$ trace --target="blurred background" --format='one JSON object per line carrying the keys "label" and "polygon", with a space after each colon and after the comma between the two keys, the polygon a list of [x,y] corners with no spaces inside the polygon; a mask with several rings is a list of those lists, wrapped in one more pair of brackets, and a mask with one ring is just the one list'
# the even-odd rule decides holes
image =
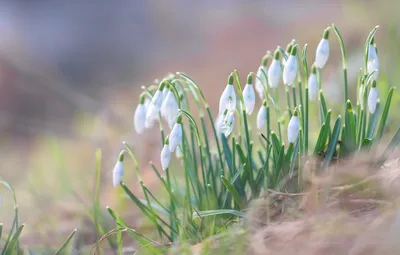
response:
{"label": "blurred background", "polygon": [[[135,208],[120,201],[117,191],[112,187],[111,172],[123,140],[129,141],[137,154],[145,182],[148,186],[155,185],[147,163],[152,160],[158,164],[159,140],[157,130],[149,131],[140,137],[134,133],[132,121],[141,86],[153,84],[155,78],[161,79],[170,72],[182,71],[190,75],[203,89],[214,110],[229,73],[236,68],[244,78],[250,71],[256,71],[265,52],[279,45],[285,48],[292,38],[302,45],[309,43],[308,60],[312,61],[323,30],[332,23],[336,24],[343,35],[349,58],[349,73],[353,98],[357,72],[362,65],[364,44],[370,30],[376,25],[380,25],[376,38],[381,60],[380,81],[392,85],[399,76],[400,60],[399,39],[400,19],[398,13],[400,1],[322,0],[280,0],[252,1],[226,0],[216,1],[174,0],[164,1],[148,0],[144,1],[100,0],[83,1],[77,0],[1,0],[0,6],[0,174],[15,187],[22,221],[28,224],[23,241],[31,245],[38,245],[39,240],[46,245],[55,246],[73,229],[87,224],[92,204],[95,181],[96,149],[102,149],[101,206],[116,205],[124,207],[134,223]],[[323,74],[325,92],[332,103],[341,96],[342,80],[340,50],[333,32],[331,37],[331,57]],[[13,215],[11,195],[1,186],[0,222],[11,223]],[[137,182],[132,173],[127,179],[133,187]],[[96,239],[88,237],[88,244]]]}

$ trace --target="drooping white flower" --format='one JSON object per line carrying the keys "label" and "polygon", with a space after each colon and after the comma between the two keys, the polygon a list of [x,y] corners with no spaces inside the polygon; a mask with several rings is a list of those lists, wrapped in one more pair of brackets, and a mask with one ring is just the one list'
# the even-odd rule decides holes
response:
{"label": "drooping white flower", "polygon": [[224,122],[221,128],[221,130],[225,136],[226,137],[227,137],[232,133],[234,126],[234,112],[228,112],[224,120]]}
{"label": "drooping white flower", "polygon": [[227,110],[231,112],[235,111],[236,105],[236,95],[234,90],[233,81],[233,75],[230,75],[228,80],[228,84],[224,90],[220,98],[219,107],[219,115],[223,113],[226,109]]}
{"label": "drooping white flower", "polygon": [[163,148],[161,152],[160,159],[161,157],[161,165],[163,170],[165,171],[169,166],[171,158],[171,152],[169,148],[169,137],[167,137],[164,144]]}
{"label": "drooping white flower", "polygon": [[268,71],[266,67],[267,66],[261,65],[258,70],[256,75],[257,77],[255,81],[255,88],[261,100],[263,100],[265,97],[265,91],[264,84],[267,85],[267,81],[266,76],[268,72]]}
{"label": "drooping white flower", "polygon": [[124,158],[124,151],[122,151],[119,155],[119,156],[118,160],[114,167],[113,172],[113,183],[114,187],[116,187],[122,182],[124,173],[124,168],[123,164]]}
{"label": "drooping white flower", "polygon": [[290,120],[288,126],[287,132],[288,138],[289,143],[295,143],[297,139],[299,132],[300,125],[298,116],[297,109],[295,109],[293,115]]}
{"label": "drooping white flower", "polygon": [[[153,127],[154,123],[156,119],[149,119],[146,117],[145,124],[145,128],[148,129],[152,127]],[[146,115],[147,117],[147,114],[151,100],[150,99],[146,97],[144,104],[146,109]]]}
{"label": "drooping white flower", "polygon": [[323,68],[328,60],[330,48],[329,45],[329,28],[328,28],[324,30],[323,37],[319,43],[316,50],[315,63],[316,67],[319,68]]}
{"label": "drooping white flower", "polygon": [[166,86],[163,91],[162,93],[163,97],[163,102],[164,102],[167,96],[170,91],[169,86]]}
{"label": "drooping white flower", "polygon": [[316,67],[314,64],[312,67],[312,71],[309,77],[308,82],[308,91],[309,99],[310,101],[314,101],[317,100],[318,96],[318,83],[317,78]]}
{"label": "drooping white flower", "polygon": [[161,114],[166,121],[168,122],[169,128],[172,128],[175,122],[176,122],[176,118],[178,115],[179,111],[178,104],[174,94],[170,89],[161,107]]}
{"label": "drooping white flower", "polygon": [[215,122],[216,133],[219,134],[217,135],[223,134],[223,128],[222,128],[228,111],[226,109],[225,112],[223,114],[219,114]]}
{"label": "drooping white flower", "polygon": [[263,129],[265,127],[267,120],[267,109],[266,104],[267,106],[267,102],[265,99],[264,101],[258,112],[257,117],[257,128],[259,129]]}
{"label": "drooping white flower", "polygon": [[377,80],[379,73],[379,59],[376,50],[375,46],[373,44],[373,39],[370,45],[369,44],[368,52],[367,71],[369,73],[373,72],[375,70],[371,77],[372,80]]}
{"label": "drooping white flower", "polygon": [[279,59],[280,55],[279,50],[276,50],[274,54],[274,58],[272,61],[270,66],[268,70],[268,83],[270,88],[276,88],[280,85],[279,84],[281,78],[281,74],[282,70],[281,69],[281,65]]}
{"label": "drooping white flower", "polygon": [[247,84],[246,84],[244,89],[243,90],[243,97],[245,109],[246,109],[246,113],[249,115],[253,112],[255,104],[255,94],[252,83],[253,82],[253,78],[251,74],[249,74],[247,80]]}
{"label": "drooping white flower", "polygon": [[140,134],[142,133],[145,128],[146,118],[146,107],[144,103],[144,96],[142,96],[141,95],[139,104],[138,104],[134,114],[134,127],[137,133]]}
{"label": "drooping white flower", "polygon": [[290,86],[292,85],[297,74],[298,69],[297,56],[296,57],[297,52],[297,48],[296,47],[292,47],[292,50],[290,55],[289,56],[288,60],[287,60],[283,70],[283,83],[286,85]]}
{"label": "drooping white flower", "polygon": [[372,87],[370,91],[369,90],[368,101],[368,108],[370,113],[373,114],[374,114],[376,109],[377,103],[379,98],[378,93],[376,86],[376,81],[374,80],[372,84]]}
{"label": "drooping white flower", "polygon": [[162,83],[159,88],[154,95],[148,107],[146,115],[146,118],[150,120],[155,119],[156,119],[159,112],[161,108],[163,100],[163,92],[165,84],[163,83]]}
{"label": "drooping white flower", "polygon": [[177,120],[174,126],[171,131],[170,135],[169,136],[169,148],[171,152],[174,152],[176,148],[182,141],[182,116],[180,115],[178,115]]}

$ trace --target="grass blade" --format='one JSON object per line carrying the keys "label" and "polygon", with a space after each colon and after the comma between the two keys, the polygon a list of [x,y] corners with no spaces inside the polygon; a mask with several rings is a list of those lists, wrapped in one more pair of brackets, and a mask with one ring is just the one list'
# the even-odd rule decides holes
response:
{"label": "grass blade", "polygon": [[232,194],[234,200],[240,209],[243,207],[243,203],[239,195],[239,194],[235,188],[226,178],[227,177],[221,176],[221,180],[222,182],[230,193]]}
{"label": "grass blade", "polygon": [[69,243],[70,241],[73,237],[77,231],[77,229],[75,229],[68,237],[61,247],[53,254],[56,255],[62,254],[62,253]]}
{"label": "grass blade", "polygon": [[229,214],[239,217],[245,217],[245,215],[243,212],[235,210],[227,209],[222,209],[218,210],[212,210],[200,211],[193,213],[193,217],[195,218],[202,217],[214,216],[218,215]]}
{"label": "grass blade", "polygon": [[325,154],[325,157],[323,165],[323,169],[327,168],[329,165],[335,152],[341,129],[341,116],[339,115],[335,123],[330,140],[328,146],[328,148]]}
{"label": "grass blade", "polygon": [[400,141],[400,125],[395,134],[389,143],[387,147],[379,159],[376,165],[376,167],[381,167],[387,159],[388,158],[390,154],[398,144]]}
{"label": "grass blade", "polygon": [[19,254],[19,246],[18,248],[19,237],[25,225],[23,224],[17,228],[15,233],[11,237],[9,242],[4,249],[4,254],[6,255]]}
{"label": "grass blade", "polygon": [[388,94],[385,104],[384,109],[381,116],[380,122],[376,136],[375,140],[378,141],[381,139],[386,123],[388,116],[389,111],[392,99],[393,93],[395,88],[393,87],[391,87]]}

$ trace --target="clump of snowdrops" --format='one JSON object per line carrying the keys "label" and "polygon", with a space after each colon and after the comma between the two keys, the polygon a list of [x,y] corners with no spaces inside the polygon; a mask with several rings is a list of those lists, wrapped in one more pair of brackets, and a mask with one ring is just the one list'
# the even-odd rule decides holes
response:
{"label": "clump of snowdrops", "polygon": [[[279,45],[273,53],[269,52],[262,58],[261,65],[255,73],[248,74],[245,85],[236,69],[228,76],[226,88],[220,87],[221,94],[217,116],[213,116],[212,112],[199,84],[186,74],[181,72],[168,76],[157,85],[144,88],[134,114],[134,126],[137,133],[154,132],[154,126],[158,126],[160,131],[160,165],[150,164],[167,196],[163,198],[157,197],[148,189],[140,178],[139,165],[130,146],[126,142],[113,171],[114,186],[120,186],[137,207],[154,225],[157,238],[150,239],[141,235],[127,225],[113,209],[107,208],[116,221],[118,233],[125,230],[140,243],[155,253],[173,243],[185,241],[196,243],[225,229],[230,223],[240,221],[249,202],[269,190],[298,192],[303,189],[302,172],[309,159],[316,157],[320,158],[312,171],[321,172],[328,171],[330,165],[355,158],[362,151],[373,151],[384,134],[394,88],[390,88],[385,95],[378,95],[379,60],[374,36],[378,27],[371,31],[365,43],[364,66],[360,69],[357,87],[358,93],[356,102],[349,101],[346,52],[342,38],[335,24],[324,31],[315,53],[314,63],[307,63],[307,44],[301,47],[293,39],[284,50]],[[321,83],[322,71],[329,59],[332,31],[338,40],[341,52],[343,71],[343,99],[339,114],[335,114],[327,105]],[[125,155],[134,161],[143,194],[135,195],[123,181]],[[380,168],[400,139],[399,128],[383,154],[371,163],[371,167]],[[319,126],[310,133],[310,122],[317,118]],[[284,85],[284,98],[279,98],[278,89]],[[197,108],[193,112],[189,105],[193,105]]]}

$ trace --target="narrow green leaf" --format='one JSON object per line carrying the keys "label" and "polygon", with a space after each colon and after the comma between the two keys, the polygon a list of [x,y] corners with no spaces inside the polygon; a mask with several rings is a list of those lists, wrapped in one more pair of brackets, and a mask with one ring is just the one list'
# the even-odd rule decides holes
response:
{"label": "narrow green leaf", "polygon": [[369,122],[367,134],[367,138],[372,139],[374,138],[374,136],[378,120],[378,119],[380,115],[380,102],[378,101],[376,106],[376,110],[375,110],[374,114],[372,114],[370,119]]}
{"label": "narrow green leaf", "polygon": [[339,115],[335,123],[333,131],[329,142],[327,152],[326,150],[325,157],[323,167],[324,168],[328,167],[336,150],[336,148],[338,140],[340,134],[341,126],[341,116]]}
{"label": "narrow green leaf", "polygon": [[239,195],[239,194],[233,185],[223,176],[221,176],[222,183],[224,184],[227,189],[232,195],[234,200],[240,209],[243,207],[243,203]]}
{"label": "narrow green leaf", "polygon": [[63,252],[65,248],[66,248],[70,241],[73,237],[75,234],[77,230],[76,228],[68,237],[64,243],[62,245],[54,254],[55,255],[64,254]]}
{"label": "narrow green leaf", "polygon": [[325,98],[323,94],[322,89],[319,94],[320,102],[321,119],[323,120],[326,119],[327,113],[328,115],[328,111]]}
{"label": "narrow green leaf", "polygon": [[400,141],[400,125],[395,134],[391,140],[381,156],[377,162],[376,167],[381,167],[385,162],[391,153],[398,144]]}
{"label": "narrow green leaf", "polygon": [[245,217],[245,215],[243,212],[235,210],[227,209],[222,209],[218,210],[212,210],[200,211],[193,213],[193,216],[194,218],[203,217],[213,216],[225,214],[230,214],[239,217]]}
{"label": "narrow green leaf", "polygon": [[388,94],[384,108],[383,112],[382,113],[375,141],[379,141],[383,135],[383,133],[386,123],[388,116],[389,111],[392,99],[393,93],[395,88],[393,87],[391,87]]}
{"label": "narrow green leaf", "polygon": [[18,250],[19,249],[17,245],[18,244],[20,235],[25,225],[23,224],[17,228],[15,233],[14,233],[10,239],[9,243],[7,245],[4,249],[4,254],[7,255],[17,254],[19,253]]}
{"label": "narrow green leaf", "polygon": [[233,175],[234,171],[232,163],[232,153],[230,148],[229,145],[227,138],[223,135],[221,135],[221,140],[224,153],[226,163],[227,163],[230,174]]}

